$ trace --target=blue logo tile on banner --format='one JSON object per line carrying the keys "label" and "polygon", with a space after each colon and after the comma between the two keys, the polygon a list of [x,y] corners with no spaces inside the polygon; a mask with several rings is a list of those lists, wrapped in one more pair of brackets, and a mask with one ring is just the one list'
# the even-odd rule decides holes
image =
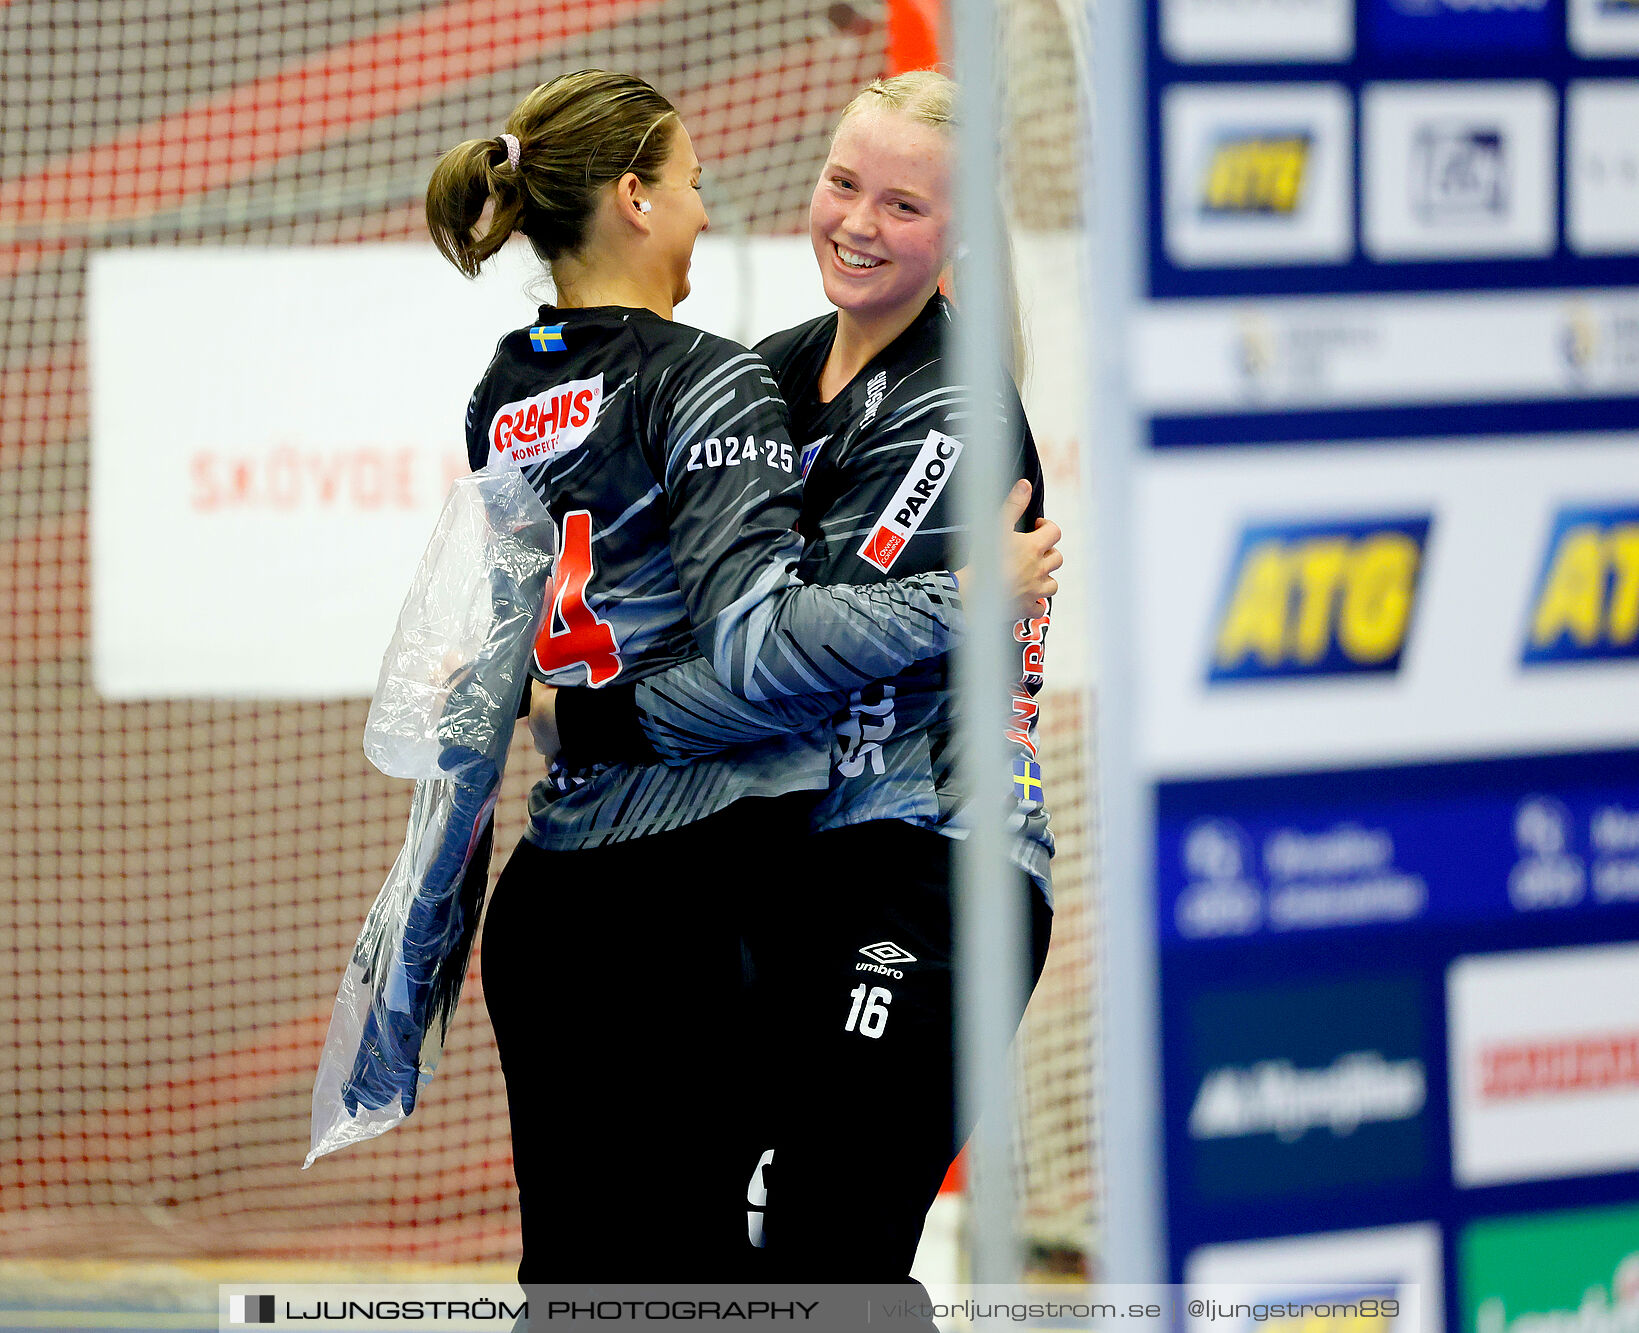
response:
{"label": "blue logo tile on banner", "polygon": [[1397,929],[1429,923],[1500,921],[1624,910],[1639,906],[1639,750],[1585,754],[1427,763],[1337,772],[1208,779],[1160,784],[1155,851],[1161,937],[1169,949],[1211,941],[1368,929]]}
{"label": "blue logo tile on banner", "polygon": [[1639,505],[1616,508],[1564,508],[1557,514],[1531,600],[1522,655],[1524,665],[1538,666],[1639,657]]}
{"label": "blue logo tile on banner", "polygon": [[1174,1107],[1185,1120],[1176,1130],[1189,1144],[1196,1190],[1203,1200],[1216,1201],[1286,1195],[1311,1195],[1422,1179],[1431,1159],[1425,1026],[1421,982],[1410,973],[1328,981],[1322,984],[1202,992],[1189,1005],[1189,1054],[1184,1086],[1189,1104]]}
{"label": "blue logo tile on banner", "polygon": [[1558,10],[1554,0],[1368,0],[1365,16],[1368,39],[1376,48],[1401,54],[1547,50],[1554,41],[1558,25]]}
{"label": "blue logo tile on banner", "polygon": [[1213,630],[1208,679],[1213,685],[1264,679],[1397,672],[1413,619],[1430,520],[1429,515],[1362,520],[1250,525],[1244,530],[1229,569]]}

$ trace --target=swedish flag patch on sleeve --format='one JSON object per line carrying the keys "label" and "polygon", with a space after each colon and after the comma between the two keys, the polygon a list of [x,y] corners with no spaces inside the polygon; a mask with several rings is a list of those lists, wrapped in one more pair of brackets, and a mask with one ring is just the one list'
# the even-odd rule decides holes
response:
{"label": "swedish flag patch on sleeve", "polygon": [[1017,758],[1013,764],[1013,780],[1015,796],[1022,802],[1034,805],[1042,805],[1044,797],[1040,764],[1024,758]]}
{"label": "swedish flag patch on sleeve", "polygon": [[567,350],[563,335],[564,324],[548,326],[537,326],[529,329],[529,336],[534,349],[541,352],[559,352]]}

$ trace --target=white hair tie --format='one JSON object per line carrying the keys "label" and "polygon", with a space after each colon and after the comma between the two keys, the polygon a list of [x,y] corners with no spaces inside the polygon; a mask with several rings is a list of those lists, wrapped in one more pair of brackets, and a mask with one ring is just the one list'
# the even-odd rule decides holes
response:
{"label": "white hair tie", "polygon": [[520,163],[521,151],[519,140],[510,133],[502,133],[499,137],[505,148],[509,165],[514,169],[518,168]]}

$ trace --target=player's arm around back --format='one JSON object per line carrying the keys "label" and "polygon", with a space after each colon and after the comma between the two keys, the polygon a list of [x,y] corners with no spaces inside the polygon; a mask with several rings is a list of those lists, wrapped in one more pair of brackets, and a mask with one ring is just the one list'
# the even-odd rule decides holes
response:
{"label": "player's arm around back", "polygon": [[812,587],[801,584],[796,573],[802,545],[795,530],[801,481],[783,402],[768,368],[756,354],[704,333],[686,358],[649,386],[649,439],[667,500],[672,558],[699,648],[717,677],[738,696],[753,700],[858,688],[946,650],[962,635],[964,620],[955,578],[943,571],[872,587]]}

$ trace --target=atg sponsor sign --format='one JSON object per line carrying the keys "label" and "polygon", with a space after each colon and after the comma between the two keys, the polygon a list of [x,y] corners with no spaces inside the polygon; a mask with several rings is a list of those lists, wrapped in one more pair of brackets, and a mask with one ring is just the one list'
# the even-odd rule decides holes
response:
{"label": "atg sponsor sign", "polygon": [[1214,685],[1258,679],[1397,672],[1412,623],[1430,520],[1427,514],[1377,519],[1251,525],[1244,530],[1232,561],[1214,631],[1208,677]]}
{"label": "atg sponsor sign", "polygon": [[1639,1205],[1631,1204],[1483,1220],[1467,1227],[1458,1244],[1463,1328],[1466,1333],[1544,1333],[1548,1330],[1579,1333],[1628,1333],[1639,1325]]}
{"label": "atg sponsor sign", "polygon": [[1556,36],[1548,0],[1371,0],[1365,14],[1370,43],[1387,51],[1414,53],[1546,49]]}
{"label": "atg sponsor sign", "polygon": [[1302,986],[1207,992],[1195,997],[1189,1009],[1190,1056],[1180,1134],[1190,1143],[1193,1183],[1202,1199],[1216,1200],[1269,1195],[1325,1193],[1353,1185],[1385,1184],[1421,1178],[1428,1164],[1427,1081],[1421,987],[1415,976],[1386,976]]}
{"label": "atg sponsor sign", "polygon": [[[1377,449],[1237,449],[1186,451],[1152,460],[1139,484],[1138,616],[1145,668],[1139,697],[1142,752],[1156,774],[1169,777],[1395,764],[1417,760],[1639,746],[1639,663],[1631,657],[1573,669],[1521,664],[1556,515],[1583,497],[1605,496],[1609,507],[1639,506],[1639,436],[1512,438],[1509,448],[1400,445],[1391,459]],[[1626,629],[1618,612],[1629,594],[1618,580],[1605,586],[1603,642]]]}
{"label": "atg sponsor sign", "polygon": [[1352,117],[1347,91],[1335,85],[1261,85],[1238,87],[1175,85],[1166,91],[1163,109],[1165,151],[1166,247],[1173,262],[1186,267],[1264,263],[1308,264],[1346,259],[1352,248],[1350,144]]}
{"label": "atg sponsor sign", "polygon": [[1464,957],[1453,962],[1448,974],[1449,1033],[1452,1098],[1453,1174],[1465,1186],[1623,1171],[1639,1166],[1639,945],[1624,944]]}
{"label": "atg sponsor sign", "polygon": [[1531,601],[1522,662],[1529,667],[1639,657],[1639,503],[1620,507],[1567,507],[1556,515]]}

